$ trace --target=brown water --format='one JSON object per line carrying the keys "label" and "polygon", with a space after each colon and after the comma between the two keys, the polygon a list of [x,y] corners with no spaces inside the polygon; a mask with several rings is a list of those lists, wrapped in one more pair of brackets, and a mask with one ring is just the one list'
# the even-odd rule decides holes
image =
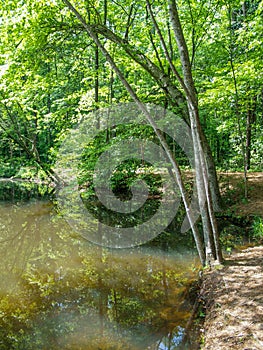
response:
{"label": "brown water", "polygon": [[[57,213],[49,201],[34,200],[27,202],[1,202],[0,207],[0,265],[1,269],[0,292],[0,350],[23,349],[27,350],[50,349],[124,349],[138,350],[153,349],[160,350],[177,349],[182,340],[185,326],[191,313],[191,307],[185,296],[191,282],[197,278],[198,261],[195,254],[186,252],[176,253],[142,247],[130,249],[114,250],[105,249],[90,243],[77,235]],[[190,345],[185,345],[184,349],[192,349]]]}

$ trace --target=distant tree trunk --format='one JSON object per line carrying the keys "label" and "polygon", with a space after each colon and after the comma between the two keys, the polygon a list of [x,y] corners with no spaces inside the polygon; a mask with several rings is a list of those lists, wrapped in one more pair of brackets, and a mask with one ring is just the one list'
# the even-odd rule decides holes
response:
{"label": "distant tree trunk", "polygon": [[256,97],[254,97],[252,101],[249,101],[248,106],[247,112],[246,127],[246,164],[247,170],[249,170],[251,165],[251,147],[252,129],[254,122],[255,124],[256,116]]}
{"label": "distant tree trunk", "polygon": [[95,109],[98,109],[99,97],[99,50],[97,44],[95,47],[95,62],[94,66],[95,72],[95,78],[94,91]]}
{"label": "distant tree trunk", "polygon": [[212,202],[214,211],[221,211],[222,209],[222,200],[220,192],[216,169],[214,159],[212,153],[211,148],[205,135],[201,129],[201,133],[200,135],[203,147],[203,150],[206,162],[208,175],[209,185],[211,192]]}
{"label": "distant tree trunk", "polygon": [[242,118],[240,109],[239,94],[237,81],[234,63],[235,52],[234,41],[235,35],[233,27],[233,20],[234,12],[232,8],[231,3],[229,3],[228,14],[229,19],[230,37],[230,50],[229,54],[230,65],[232,73],[234,89],[235,93],[235,115],[236,113],[238,131],[241,143],[241,147],[243,162],[243,168],[244,190],[244,196],[246,200],[248,197],[248,186],[247,169],[247,165],[246,148],[244,136],[242,131],[241,124]]}

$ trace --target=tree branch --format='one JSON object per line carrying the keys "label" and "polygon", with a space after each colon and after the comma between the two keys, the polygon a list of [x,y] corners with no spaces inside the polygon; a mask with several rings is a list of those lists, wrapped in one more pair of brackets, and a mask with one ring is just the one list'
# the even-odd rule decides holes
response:
{"label": "tree branch", "polygon": [[160,29],[155,18],[150,4],[148,0],[146,0],[148,10],[152,19],[154,26],[155,27],[157,32],[162,46],[166,57],[173,73],[182,87],[185,92],[186,96],[190,95],[189,94],[189,92],[182,78],[177,70],[174,65],[168,51],[167,47]]}

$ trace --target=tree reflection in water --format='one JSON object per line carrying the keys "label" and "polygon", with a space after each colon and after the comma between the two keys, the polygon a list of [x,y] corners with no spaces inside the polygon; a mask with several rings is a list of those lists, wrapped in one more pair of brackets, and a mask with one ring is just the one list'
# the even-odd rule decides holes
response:
{"label": "tree reflection in water", "polygon": [[1,279],[0,286],[0,349],[7,349],[132,349],[154,349],[158,350],[177,349],[183,338],[185,326],[190,314],[191,306],[185,297],[189,286],[196,278],[197,259],[194,254],[168,252],[142,247],[130,249],[116,250],[105,249],[90,243],[75,234],[56,212],[50,202],[36,200],[24,203],[1,203],[0,210],[1,243],[0,248]]}

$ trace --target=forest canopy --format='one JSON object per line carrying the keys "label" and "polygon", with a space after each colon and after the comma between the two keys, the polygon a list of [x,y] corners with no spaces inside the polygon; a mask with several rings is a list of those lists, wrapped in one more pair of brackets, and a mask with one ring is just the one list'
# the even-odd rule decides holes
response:
{"label": "forest canopy", "polygon": [[[5,1],[1,6],[1,122],[0,129],[2,142],[0,152],[1,160],[0,175],[5,177],[22,175],[21,170],[36,164],[50,169],[56,158],[56,151],[64,134],[91,110],[131,100],[118,78],[81,25],[70,13],[62,1]],[[180,17],[188,47],[199,104],[201,122],[208,139],[217,166],[223,169],[242,169],[246,160],[247,167],[258,171],[262,166],[263,143],[261,130],[262,124],[262,1],[191,1],[179,2]],[[138,57],[132,58],[125,42],[149,59],[158,69],[169,77],[173,76],[158,35],[144,1],[132,1],[120,2],[102,1],[86,2],[78,2],[79,9],[95,25],[106,25],[108,29],[104,44],[112,55],[126,78],[144,103],[154,103],[184,114],[184,103],[181,88],[173,77],[175,99],[171,102],[160,81],[143,67]],[[180,72],[179,58],[168,21],[167,6],[153,3],[154,13],[173,62]]]}

